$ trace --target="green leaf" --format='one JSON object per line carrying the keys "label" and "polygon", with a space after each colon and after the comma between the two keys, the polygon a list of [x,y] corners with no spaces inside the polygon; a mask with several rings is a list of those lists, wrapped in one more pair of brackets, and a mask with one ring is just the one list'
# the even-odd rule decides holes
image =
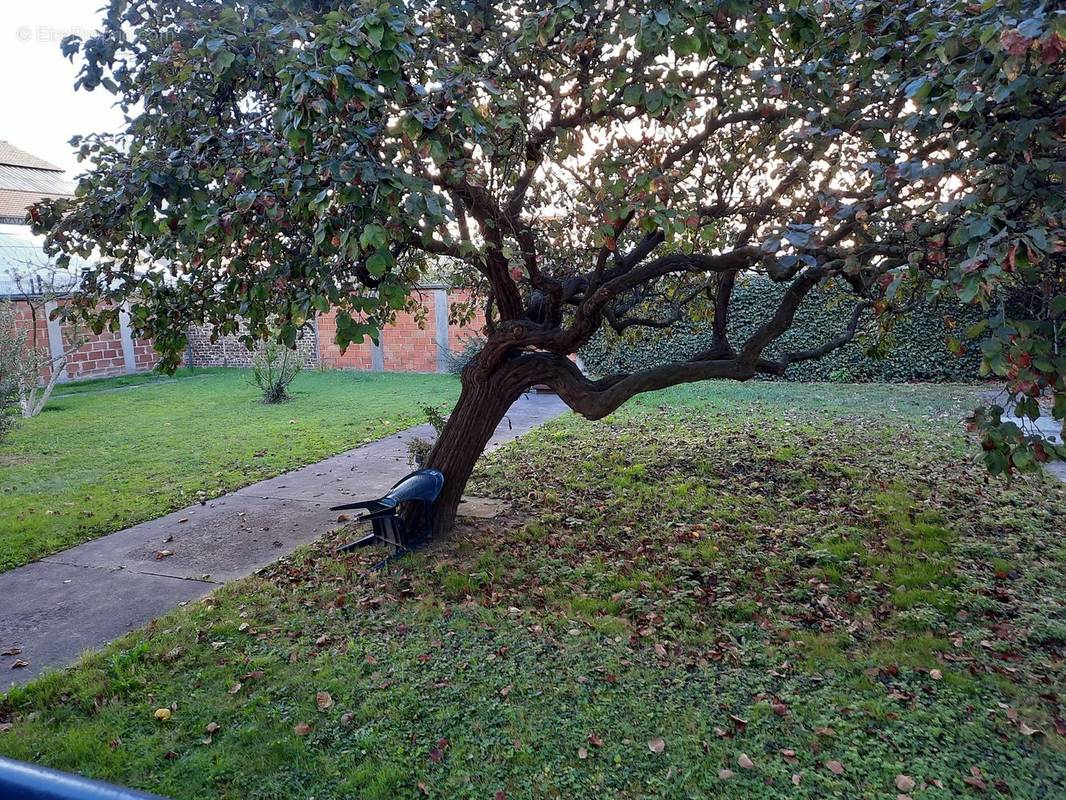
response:
{"label": "green leaf", "polygon": [[387,240],[387,235],[385,230],[380,224],[372,223],[365,226],[360,234],[359,240],[360,244],[364,250],[370,250],[380,248],[384,245]]}
{"label": "green leaf", "polygon": [[382,249],[377,251],[367,259],[366,264],[367,270],[373,277],[378,278],[385,274],[388,270],[392,261],[392,255],[386,250]]}

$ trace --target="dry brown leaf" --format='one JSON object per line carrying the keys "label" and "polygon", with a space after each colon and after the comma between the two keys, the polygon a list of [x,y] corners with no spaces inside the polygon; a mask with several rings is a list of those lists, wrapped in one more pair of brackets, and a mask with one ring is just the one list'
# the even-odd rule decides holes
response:
{"label": "dry brown leaf", "polygon": [[827,769],[834,774],[839,775],[844,774],[844,768],[841,762],[835,760],[831,760],[824,763]]}
{"label": "dry brown leaf", "polygon": [[734,772],[730,769],[726,768],[723,768],[718,771],[718,775],[719,779],[724,780],[728,780],[734,776]]}
{"label": "dry brown leaf", "polygon": [[665,750],[665,740],[659,736],[648,741],[649,750],[653,753],[660,754]]}
{"label": "dry brown leaf", "polygon": [[293,727],[293,732],[300,736],[308,735],[311,731],[311,726],[306,723],[302,722],[297,724]]}
{"label": "dry brown leaf", "polygon": [[333,704],[333,700],[330,694],[325,691],[320,691],[316,693],[316,705],[319,711],[327,711]]}
{"label": "dry brown leaf", "polygon": [[915,787],[916,783],[912,777],[904,774],[898,774],[895,779],[895,787],[901,792],[906,793],[911,791]]}
{"label": "dry brown leaf", "polygon": [[740,767],[744,769],[751,769],[754,767],[754,763],[750,757],[745,753],[740,753],[737,758],[737,762]]}

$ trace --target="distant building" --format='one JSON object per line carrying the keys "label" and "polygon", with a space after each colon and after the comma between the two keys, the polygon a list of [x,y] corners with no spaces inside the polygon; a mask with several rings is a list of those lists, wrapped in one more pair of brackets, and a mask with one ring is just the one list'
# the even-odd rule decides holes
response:
{"label": "distant building", "polygon": [[27,225],[27,209],[34,203],[46,198],[69,197],[73,195],[73,186],[65,176],[62,169],[0,139],[0,224]]}

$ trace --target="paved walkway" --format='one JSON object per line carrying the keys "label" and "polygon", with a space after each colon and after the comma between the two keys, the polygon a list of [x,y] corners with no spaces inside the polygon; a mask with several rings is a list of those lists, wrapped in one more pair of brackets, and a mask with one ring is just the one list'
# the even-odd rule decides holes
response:
{"label": "paved walkway", "polygon": [[[407,443],[416,436],[431,438],[432,427],[422,425],[283,475],[75,547],[23,567],[0,574],[0,651],[11,654],[0,657],[0,692],[49,668],[70,664],[86,649],[98,647],[185,602],[210,592],[222,583],[248,575],[337,526],[337,514],[328,507],[361,498],[379,496],[412,468],[407,463]],[[492,450],[567,410],[557,396],[530,394],[515,402],[487,447]],[[12,669],[16,660],[26,661],[28,666]],[[164,550],[173,554],[156,558]]]}

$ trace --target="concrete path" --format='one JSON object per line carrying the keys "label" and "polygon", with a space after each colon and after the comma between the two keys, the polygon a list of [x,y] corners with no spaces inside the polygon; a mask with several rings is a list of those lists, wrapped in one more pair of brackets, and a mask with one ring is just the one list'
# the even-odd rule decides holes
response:
{"label": "concrete path", "polygon": [[[86,649],[98,647],[185,602],[214,590],[221,583],[246,576],[337,527],[337,514],[328,507],[357,499],[379,496],[412,469],[407,462],[407,443],[414,437],[432,438],[432,427],[424,424],[289,473],[72,548],[23,567],[0,574],[0,691],[29,679],[48,668],[69,665]],[[489,442],[490,451],[567,410],[555,395],[531,394],[517,400]],[[11,667],[21,660],[27,666]]]}

